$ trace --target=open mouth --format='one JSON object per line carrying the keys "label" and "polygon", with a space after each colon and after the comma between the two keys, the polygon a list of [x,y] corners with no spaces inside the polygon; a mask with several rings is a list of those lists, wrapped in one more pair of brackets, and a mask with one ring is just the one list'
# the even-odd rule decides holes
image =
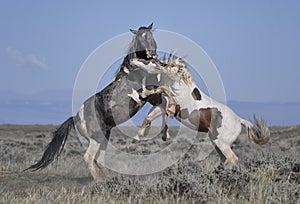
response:
{"label": "open mouth", "polygon": [[149,56],[149,59],[147,56],[147,59],[139,58],[135,58],[131,60],[131,64],[135,64],[136,62],[140,62],[144,64],[144,65],[148,65],[151,61],[152,64],[156,64],[164,67],[168,65],[166,63],[161,61],[158,59],[158,55],[156,54]]}
{"label": "open mouth", "polygon": [[137,58],[131,59],[130,63],[137,66],[141,65],[141,63],[144,65],[148,65],[150,62],[155,63],[159,62],[158,56],[155,50],[145,50],[144,52],[140,52],[140,54]]}
{"label": "open mouth", "polygon": [[155,51],[147,50],[146,49],[146,53],[147,59],[157,59],[158,56]]}

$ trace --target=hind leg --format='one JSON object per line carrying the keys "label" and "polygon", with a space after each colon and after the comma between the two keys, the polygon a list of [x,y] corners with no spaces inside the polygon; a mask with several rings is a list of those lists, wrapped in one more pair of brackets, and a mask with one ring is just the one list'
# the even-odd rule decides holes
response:
{"label": "hind leg", "polygon": [[104,163],[105,161],[105,150],[100,150],[99,156],[97,158],[95,162],[101,173],[104,177],[108,176],[110,173],[107,168],[106,168]]}
{"label": "hind leg", "polygon": [[222,140],[222,138],[218,137],[214,134],[211,131],[209,134],[211,140],[215,147],[215,148],[220,156],[221,162],[221,164],[230,167],[232,167],[236,165],[238,161],[238,158],[234,153],[231,148],[229,144]]}
{"label": "hind leg", "polygon": [[232,167],[236,165],[238,161],[238,158],[232,150],[231,148],[231,144],[235,141],[240,134],[241,130],[241,124],[237,118],[238,117],[230,117],[226,119],[229,121],[222,121],[223,123],[223,127],[222,129],[212,128],[209,135],[212,141],[221,157],[221,161],[225,166]]}
{"label": "hind leg", "polygon": [[221,164],[226,165],[224,166],[232,167],[236,165],[238,161],[238,158],[232,150],[229,144],[226,143],[220,139],[217,139],[213,141],[213,143],[215,146],[215,147],[221,158]]}
{"label": "hind leg", "polygon": [[83,157],[86,164],[93,178],[97,181],[101,180],[104,175],[100,175],[100,173],[97,168],[95,161],[96,155],[99,149],[100,145],[99,143],[98,143],[94,140],[90,138],[89,139],[89,144],[88,148]]}
{"label": "hind leg", "polygon": [[108,170],[105,166],[105,154],[109,140],[110,134],[110,129],[106,131],[106,134],[101,143],[100,148],[99,154],[97,155],[96,156],[95,163],[96,161],[97,166],[101,172],[103,176],[107,176],[111,173]]}
{"label": "hind leg", "polygon": [[221,164],[225,164],[223,165],[230,167],[236,166],[237,162],[238,162],[238,158],[232,150],[230,146],[231,145],[224,144],[220,144],[220,141],[215,147],[221,158]]}

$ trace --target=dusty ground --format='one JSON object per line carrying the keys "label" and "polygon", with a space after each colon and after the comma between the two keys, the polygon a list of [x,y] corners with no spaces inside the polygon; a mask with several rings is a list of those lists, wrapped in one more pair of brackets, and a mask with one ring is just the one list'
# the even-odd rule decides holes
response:
{"label": "dusty ground", "polygon": [[[160,151],[175,143],[183,152],[189,150],[187,154],[178,162],[162,172],[145,176],[128,176],[114,173],[102,183],[94,183],[84,164],[82,157],[84,150],[73,131],[66,144],[65,150],[59,160],[42,171],[33,172],[27,171],[22,173],[22,170],[28,167],[40,158],[46,146],[51,139],[51,132],[57,127],[49,125],[31,125],[27,126],[11,125],[0,125],[0,203],[99,203],[103,202],[114,203],[125,203],[130,202],[145,203],[229,203],[233,202],[250,203],[262,202],[267,203],[300,203],[300,183],[300,126],[288,127],[271,127],[271,139],[269,143],[263,146],[258,146],[251,143],[242,135],[234,144],[233,148],[240,160],[239,167],[230,170],[218,168],[219,157],[215,151],[210,151],[211,146],[205,134],[195,135],[193,131],[185,130],[178,135],[178,127],[171,127],[172,142],[164,142],[155,134],[159,131],[153,127],[145,140],[138,144],[131,144],[131,138],[126,136],[130,133],[133,137],[137,129],[129,127],[115,128],[111,136],[111,143],[123,152],[145,155]],[[168,150],[166,154],[171,153],[175,148]],[[111,155],[107,158],[115,156]]]}

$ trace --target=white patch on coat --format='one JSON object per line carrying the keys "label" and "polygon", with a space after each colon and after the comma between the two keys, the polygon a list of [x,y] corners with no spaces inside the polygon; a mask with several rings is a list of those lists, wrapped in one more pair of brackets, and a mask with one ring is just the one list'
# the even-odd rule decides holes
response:
{"label": "white patch on coat", "polygon": [[100,150],[100,152],[98,158],[96,158],[98,164],[102,164],[100,165],[105,166],[104,162],[105,164],[105,150]]}
{"label": "white patch on coat", "polygon": [[84,118],[84,106],[83,104],[80,108],[79,112],[80,122],[81,129],[83,132],[83,134],[87,136],[88,134],[86,123],[86,120]]}
{"label": "white patch on coat", "polygon": [[128,68],[126,67],[123,68],[124,72],[128,74],[130,72]]}
{"label": "white patch on coat", "polygon": [[161,74],[157,74],[157,79],[159,83],[161,79]]}
{"label": "white patch on coat", "polygon": [[145,76],[142,80],[142,84],[143,90],[144,90],[146,83],[146,78]]}
{"label": "white patch on coat", "polygon": [[132,93],[127,95],[132,98],[135,102],[139,103],[142,101],[139,99],[139,95],[138,92],[134,89],[132,87]]}

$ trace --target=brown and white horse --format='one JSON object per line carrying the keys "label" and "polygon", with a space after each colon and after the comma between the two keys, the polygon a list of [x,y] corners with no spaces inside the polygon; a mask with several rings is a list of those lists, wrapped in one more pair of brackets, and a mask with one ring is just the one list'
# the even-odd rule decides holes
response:
{"label": "brown and white horse", "polygon": [[[95,180],[99,180],[108,172],[104,166],[105,153],[110,135],[111,129],[117,125],[126,121],[132,117],[142,108],[144,104],[148,102],[156,107],[166,99],[160,95],[163,93],[168,96],[171,103],[169,110],[171,114],[175,112],[175,102],[172,97],[172,95],[168,88],[153,86],[153,82],[147,83],[147,79],[151,79],[151,75],[135,66],[130,64],[130,60],[134,58],[145,59],[155,59],[157,56],[156,52],[157,46],[152,34],[152,24],[147,27],[141,27],[137,30],[131,30],[134,36],[129,48],[128,53],[125,58],[116,75],[115,80],[108,85],[102,90],[89,98],[84,102],[76,115],[72,116],[63,123],[57,130],[53,132],[53,138],[45,150],[41,159],[35,164],[27,169],[35,170],[42,169],[46,167],[56,158],[60,155],[63,149],[70,130],[76,128],[80,140],[89,142],[84,156],[84,160],[90,172]],[[152,78],[156,79],[156,75]]]}
{"label": "brown and white horse", "polygon": [[[201,132],[207,132],[214,146],[221,157],[221,163],[229,166],[233,166],[237,163],[238,159],[232,150],[231,145],[237,138],[240,134],[243,126],[247,128],[249,139],[258,144],[264,144],[269,140],[270,133],[264,122],[255,118],[255,124],[241,118],[225,105],[218,102],[209,97],[201,91],[194,81],[187,67],[186,63],[179,58],[175,58],[174,56],[170,56],[168,61],[163,63],[157,60],[150,60],[133,59],[131,63],[145,70],[150,73],[155,73],[160,74],[160,84],[169,87],[173,93],[176,104],[177,102],[175,115],[176,119],[186,126],[194,130]],[[165,112],[158,111],[161,109],[153,109],[153,111],[148,114],[140,131],[138,132],[144,132],[143,128],[156,117]]]}

